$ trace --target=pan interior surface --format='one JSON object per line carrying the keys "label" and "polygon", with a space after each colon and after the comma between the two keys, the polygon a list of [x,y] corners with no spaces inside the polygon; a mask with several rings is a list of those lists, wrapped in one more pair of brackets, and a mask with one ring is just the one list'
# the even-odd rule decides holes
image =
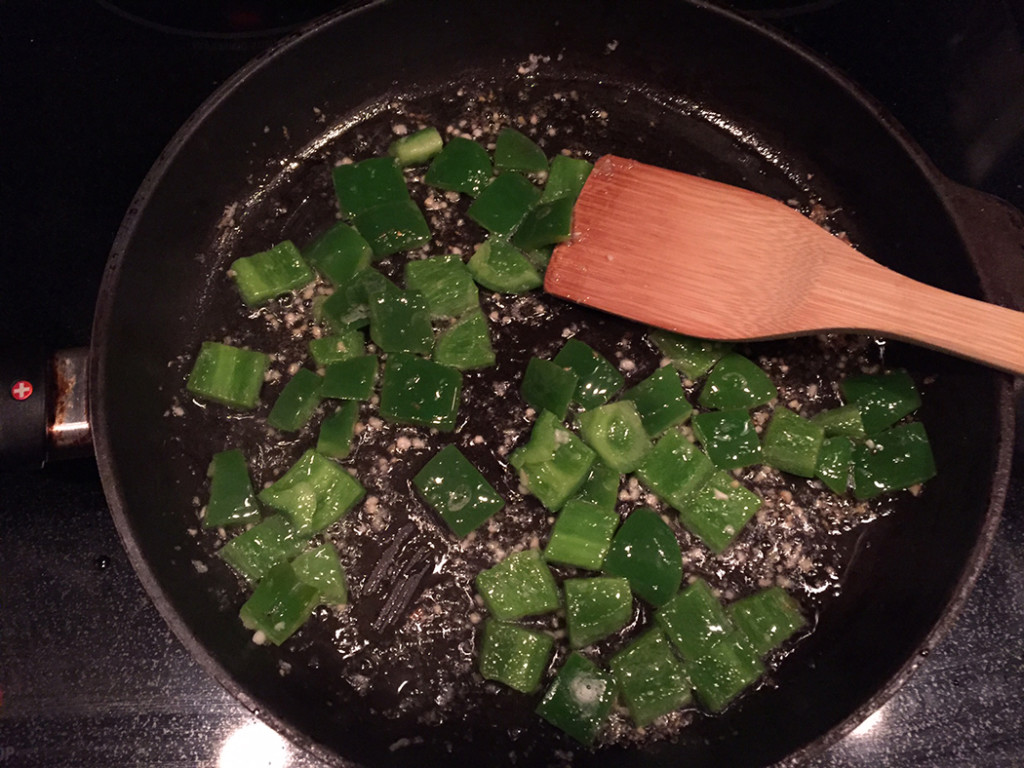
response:
{"label": "pan interior surface", "polygon": [[[700,6],[570,4],[557,10],[529,3],[485,11],[472,3],[433,4],[386,4],[326,22],[232,81],[183,133],[144,190],[141,206],[120,235],[97,318],[98,444],[111,506],[147,587],[186,644],[227,686],[292,736],[330,760],[369,765],[420,765],[487,754],[493,764],[544,765],[571,751],[580,765],[768,765],[823,737],[867,702],[912,660],[958,590],[988,518],[997,450],[999,378],[975,366],[899,345],[849,340],[781,342],[750,347],[751,354],[795,365],[793,386],[831,385],[829,355],[845,343],[912,373],[925,387],[921,419],[929,430],[941,474],[917,497],[904,499],[866,526],[878,507],[838,521],[816,545],[823,559],[814,630],[774,666],[767,683],[716,718],[687,712],[688,725],[667,735],[589,752],[573,745],[532,716],[533,699],[447,678],[443,663],[432,680],[424,661],[404,667],[398,657],[419,658],[413,644],[389,645],[394,624],[354,639],[326,608],[282,649],[254,645],[236,616],[246,590],[214,553],[220,538],[200,531],[197,513],[209,456],[237,441],[252,447],[255,483],[270,481],[303,449],[308,432],[291,441],[267,435],[257,418],[229,418],[184,399],[183,382],[200,341],[213,338],[266,346],[266,323],[244,321],[225,270],[231,260],[290,238],[302,249],[335,220],[329,169],[343,158],[361,159],[384,150],[397,124],[484,131],[509,123],[537,137],[550,155],[564,149],[588,158],[609,152],[755,189],[814,212],[879,261],[932,284],[978,294],[977,280],[924,170],[869,106],[785,44],[736,19]],[[544,299],[548,313],[505,341],[507,366],[520,366],[538,349],[554,350],[566,326],[588,327],[586,341],[612,357],[625,339],[648,372],[658,361],[625,323]],[[438,562],[449,553],[397,508],[383,525],[411,563]],[[422,636],[471,665],[474,631],[466,628],[453,644],[421,616]],[[369,536],[366,550],[349,561],[355,584],[364,584],[386,551]],[[469,252],[482,236],[469,223],[444,244]],[[279,327],[268,338],[297,356],[289,327]],[[371,44],[386,29],[391,43],[386,57]],[[519,311],[513,302],[494,299],[499,316]],[[358,509],[344,525],[374,522]],[[445,699],[472,693],[462,709]]]}

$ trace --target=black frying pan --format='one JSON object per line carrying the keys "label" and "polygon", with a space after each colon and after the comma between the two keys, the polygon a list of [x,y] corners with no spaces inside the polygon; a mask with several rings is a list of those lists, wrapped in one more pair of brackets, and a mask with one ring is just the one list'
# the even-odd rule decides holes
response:
{"label": "black frying pan", "polygon": [[[778,38],[727,13],[690,3],[407,3],[388,3],[322,22],[246,68],[215,95],[176,137],[145,182],[114,246],[95,319],[92,362],[92,401],[96,448],[105,487],[120,532],[148,591],[186,646],[230,690],[297,741],[328,759],[368,764],[420,765],[460,759],[546,763],[566,741],[513,705],[479,709],[466,720],[429,726],[378,716],[336,671],[326,620],[315,622],[283,650],[254,647],[235,615],[244,594],[233,575],[210,554],[212,543],[187,531],[197,526],[191,501],[200,485],[201,457],[166,410],[182,387],[182,368],[167,363],[191,354],[221,322],[222,268],[232,253],[289,236],[305,243],[330,222],[323,198],[330,158],[357,130],[325,140],[332,127],[362,125],[373,145],[377,107],[396,98],[419,107],[454,109],[443,94],[482,83],[501,94],[531,53],[548,56],[533,76],[538,95],[575,89],[582,101],[557,119],[574,126],[573,140],[596,151],[613,151],[785,197],[818,198],[837,211],[833,222],[880,262],[943,288],[1007,303],[1012,293],[1009,255],[1020,247],[1011,213],[943,180],[876,107],[834,73]],[[816,629],[763,688],[717,719],[699,718],[675,742],[576,754],[581,765],[763,765],[821,747],[851,728],[911,671],[961,602],[987,548],[1007,483],[1012,423],[1008,382],[1002,375],[931,353],[890,346],[888,360],[935,379],[927,394],[926,418],[942,473],[914,503],[862,530],[840,597],[819,615]],[[590,103],[610,114],[599,127],[577,119]],[[240,226],[224,237],[224,210],[235,202]],[[505,720],[528,723],[521,733],[498,725]]]}

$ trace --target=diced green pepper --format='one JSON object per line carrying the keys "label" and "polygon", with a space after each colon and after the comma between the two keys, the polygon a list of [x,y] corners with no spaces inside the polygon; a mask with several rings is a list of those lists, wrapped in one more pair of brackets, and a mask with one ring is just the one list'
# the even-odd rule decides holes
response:
{"label": "diced green pepper", "polygon": [[311,265],[337,288],[345,285],[358,272],[368,267],[372,259],[372,249],[359,232],[344,222],[337,222],[314,242],[306,251],[304,255],[307,261]]}
{"label": "diced green pepper", "polygon": [[395,158],[399,166],[406,167],[424,164],[442,151],[443,147],[443,140],[438,130],[433,127],[428,127],[398,138],[391,142],[388,149],[388,154]]}
{"label": "diced green pepper", "polygon": [[863,374],[847,377],[840,382],[840,390],[847,402],[856,404],[861,412],[864,429],[867,435],[872,435],[891,426],[920,406],[921,400],[911,376],[906,371],[896,371],[883,374]]}
{"label": "diced green pepper", "polygon": [[706,582],[699,578],[680,591],[656,612],[655,619],[684,659],[692,661],[706,654],[718,643],[734,631],[733,625],[725,609]]}
{"label": "diced green pepper", "polygon": [[270,360],[268,354],[210,341],[203,342],[186,385],[186,389],[200,399],[215,402],[238,410],[250,410],[256,407]]}
{"label": "diced green pepper", "polygon": [[588,345],[574,338],[570,338],[554,358],[555,363],[565,368],[571,369],[579,377],[573,400],[584,408],[591,408],[607,402],[623,386],[624,378],[612,364]]}
{"label": "diced green pepper", "polygon": [[468,216],[494,235],[503,236],[511,235],[540,198],[541,192],[530,180],[517,173],[509,172],[500,175],[492,180],[479,194],[467,210]]}
{"label": "diced green pepper", "polygon": [[777,389],[766,372],[755,363],[742,355],[731,352],[724,355],[713,367],[707,377],[699,397],[699,403],[706,408],[720,409],[751,408],[767,403],[778,395]]}
{"label": "diced green pepper", "polygon": [[761,498],[743,486],[727,472],[719,471],[712,474],[701,488],[683,504],[677,508],[682,523],[691,532],[698,536],[709,549],[716,554],[722,552],[736,537],[761,506]]}
{"label": "diced green pepper", "polygon": [[648,508],[636,508],[626,519],[617,532],[605,560],[604,569],[607,573],[627,578],[634,593],[656,607],[668,601],[678,590],[682,575],[681,550],[675,534],[656,512]]}
{"label": "diced green pepper", "polygon": [[936,474],[936,467],[928,438],[923,426],[919,421],[900,425],[873,435],[865,443],[854,448],[853,459],[853,474],[854,496],[858,499],[868,499],[890,491],[908,488],[926,481]]}
{"label": "diced green pepper", "polygon": [[564,418],[575,391],[578,379],[575,373],[549,360],[534,357],[528,362],[521,386],[521,392],[525,401],[539,411],[549,411],[560,419]]}
{"label": "diced green pepper", "polygon": [[714,465],[702,451],[680,432],[670,429],[658,441],[637,470],[637,475],[657,496],[678,510],[699,490],[715,471]]}
{"label": "diced green pepper", "polygon": [[843,436],[859,439],[866,435],[860,409],[856,404],[850,403],[818,413],[811,420],[823,428],[826,437]]}
{"label": "diced green pepper", "polygon": [[577,652],[572,652],[550,685],[536,711],[545,720],[586,746],[592,744],[610,712],[616,696],[616,689],[613,678]]}
{"label": "diced green pepper", "polygon": [[319,595],[315,588],[299,580],[290,564],[281,562],[273,567],[259,583],[253,593],[240,610],[240,616],[245,628],[260,632],[275,645],[280,645],[292,635],[308,618],[319,601]]}
{"label": "diced green pepper", "polygon": [[710,341],[668,332],[660,329],[652,329],[649,333],[649,338],[674,367],[690,380],[696,380],[700,378],[731,349],[731,345],[723,342]]}
{"label": "diced green pepper", "polygon": [[286,383],[267,417],[267,424],[282,431],[291,432],[297,431],[307,424],[313,412],[320,403],[320,391],[322,380],[320,376],[311,370],[302,368]]}
{"label": "diced green pepper", "polygon": [[256,307],[280,295],[310,283],[314,278],[314,273],[292,242],[286,240],[268,250],[235,260],[230,268],[244,302],[251,307]]}
{"label": "diced green pepper", "polygon": [[365,354],[365,338],[363,332],[356,328],[345,328],[332,335],[310,340],[308,346],[315,363],[319,366],[325,366],[332,363],[351,359]]}
{"label": "diced green pepper", "polygon": [[821,447],[824,440],[824,428],[813,422],[784,407],[778,407],[773,411],[771,419],[765,431],[762,447],[762,456],[764,462],[780,470],[802,477],[815,477]]}
{"label": "diced green pepper", "polygon": [[404,273],[406,289],[422,292],[433,318],[457,317],[479,306],[479,291],[470,273],[459,257],[448,255],[407,262]]}
{"label": "diced green pepper", "polygon": [[824,439],[816,468],[816,475],[829,489],[838,494],[844,494],[849,487],[853,455],[853,444],[848,437],[839,436]]}
{"label": "diced green pepper", "polygon": [[775,586],[754,593],[729,605],[729,613],[735,626],[742,631],[756,653],[762,655],[779,646],[807,624],[796,601],[780,587]]}
{"label": "diced green pepper", "polygon": [[362,355],[326,365],[321,392],[322,397],[345,400],[367,401],[372,397],[378,370],[378,361],[375,355]]}
{"label": "diced green pepper", "polygon": [[691,420],[695,435],[710,459],[718,468],[731,469],[747,466],[761,461],[761,448],[758,435],[747,411],[743,409],[730,409],[695,414]]}
{"label": "diced green pepper", "polygon": [[687,399],[677,372],[672,366],[664,366],[632,388],[623,393],[622,397],[633,401],[647,433],[651,436],[657,436],[670,427],[684,423],[692,415],[693,408]]}
{"label": "diced green pepper", "polygon": [[415,249],[429,242],[431,235],[426,219],[416,202],[411,199],[406,199],[375,206],[357,213],[352,220],[354,226],[370,245],[376,257],[382,257],[401,251]]}
{"label": "diced green pepper", "polygon": [[[259,493],[258,500],[290,517],[292,525],[301,533],[310,535],[322,531],[346,514],[365,494],[363,487],[343,467],[311,449],[306,451],[289,470],[270,486]],[[307,497],[310,490],[314,493],[315,506],[311,512],[308,507]]]}
{"label": "diced green pepper", "polygon": [[437,428],[442,431],[454,430],[461,395],[462,379],[460,372],[454,368],[404,353],[392,353],[386,363],[380,391],[380,411],[383,418],[396,422]]}
{"label": "diced green pepper", "polygon": [[562,508],[552,528],[549,541],[544,551],[546,561],[597,571],[601,568],[620,520],[617,512],[579,499],[569,499]]}
{"label": "diced green pepper", "polygon": [[581,413],[579,419],[582,437],[586,443],[592,447],[604,463],[616,470],[624,473],[633,471],[641,464],[651,448],[651,444],[638,413],[633,402],[629,400],[620,400],[613,403],[606,404]]}
{"label": "diced green pepper", "polygon": [[510,459],[513,466],[519,470],[520,479],[550,512],[559,510],[569,498],[578,492],[589,476],[590,468],[595,458],[595,452],[573,433],[564,427],[556,417],[545,411],[540,414],[534,425],[529,442],[514,452]]}
{"label": "diced green pepper", "polygon": [[260,512],[253,490],[246,461],[242,452],[236,448],[214,454],[206,474],[210,479],[210,494],[203,520],[203,528],[215,528],[242,525],[259,519]]}
{"label": "diced green pepper", "polygon": [[566,617],[570,647],[576,649],[582,648],[600,640],[625,626],[631,618],[633,601],[628,580],[621,577],[567,578],[563,583],[566,602]]}
{"label": "diced green pepper", "polygon": [[544,672],[550,659],[554,641],[549,635],[491,619],[485,622],[479,658],[479,671],[484,678],[497,681],[523,693],[531,693],[539,687]]}
{"label": "diced green pepper", "polygon": [[489,290],[505,293],[520,293],[540,287],[543,281],[539,273],[520,251],[504,240],[490,238],[478,246],[468,262],[467,267],[476,282]]}
{"label": "diced green pepper", "polygon": [[471,310],[461,317],[456,324],[449,328],[440,335],[436,343],[433,356],[435,362],[461,370],[472,370],[490,367],[495,364],[496,358],[490,339],[490,330],[487,320],[478,307]]}
{"label": "diced green pepper", "polygon": [[551,162],[547,181],[540,202],[547,203],[563,197],[568,197],[575,201],[578,197],[586,180],[593,168],[592,163],[582,159],[574,158],[563,155],[556,155]]}
{"label": "diced green pepper", "polygon": [[430,310],[423,294],[414,290],[401,290],[388,281],[381,291],[369,298],[370,338],[385,352],[408,352],[425,356],[430,354],[434,341]]}
{"label": "diced green pepper", "polygon": [[283,515],[272,515],[228,541],[218,552],[219,556],[250,582],[258,582],[276,564],[289,561],[304,549],[308,540],[308,536],[297,531]]}
{"label": "diced green pepper", "polygon": [[460,537],[464,537],[505,506],[505,502],[479,471],[459,450],[455,445],[446,445],[413,477],[413,483],[432,508],[437,511],[451,530]]}
{"label": "diced green pepper", "polygon": [[292,567],[298,580],[316,589],[320,603],[331,605],[343,605],[347,603],[348,597],[345,574],[336,549],[332,544],[327,543],[301,554],[292,561]]}
{"label": "diced green pepper", "polygon": [[621,474],[600,461],[595,460],[591,466],[589,476],[581,488],[577,497],[579,500],[594,504],[603,509],[611,511],[616,509],[621,479]]}
{"label": "diced green pepper", "polygon": [[538,173],[548,170],[548,162],[545,153],[531,138],[512,128],[503,128],[498,134],[495,145],[494,156],[494,164],[496,169],[503,171],[517,171],[527,173]]}
{"label": "diced green pepper", "polygon": [[544,203],[539,203],[529,211],[517,228],[512,238],[513,245],[525,251],[529,251],[545,246],[564,242],[568,240],[572,232],[572,213],[575,202],[573,198],[566,196]]}
{"label": "diced green pepper", "polygon": [[609,665],[634,722],[641,727],[648,725],[659,717],[684,707],[692,701],[691,686],[684,664],[673,654],[671,645],[661,630],[656,628],[647,632],[610,659]]}
{"label": "diced green pepper", "polygon": [[497,619],[504,621],[553,612],[559,607],[559,594],[553,576],[537,550],[531,549],[513,553],[492,568],[483,571],[476,577],[476,586],[489,612]]}
{"label": "diced green pepper", "polygon": [[343,402],[337,411],[326,416],[321,423],[316,450],[320,453],[331,458],[338,459],[346,458],[350,453],[356,424],[359,418],[359,401],[352,400]]}
{"label": "diced green pepper", "polygon": [[699,699],[708,710],[715,713],[722,711],[733,699],[758,680],[765,670],[764,665],[741,632],[736,632],[715,645],[710,651],[688,665],[690,678]]}
{"label": "diced green pepper", "polygon": [[356,163],[339,165],[332,169],[333,182],[341,213],[344,218],[353,219],[359,214],[381,205],[403,202],[409,199],[409,192],[402,172],[393,157],[381,157],[370,158]]}
{"label": "diced green pepper", "polygon": [[490,158],[485,148],[472,140],[461,137],[454,137],[448,141],[444,148],[433,160],[425,175],[424,180],[428,185],[442,189],[467,193],[475,197],[491,178],[493,172]]}

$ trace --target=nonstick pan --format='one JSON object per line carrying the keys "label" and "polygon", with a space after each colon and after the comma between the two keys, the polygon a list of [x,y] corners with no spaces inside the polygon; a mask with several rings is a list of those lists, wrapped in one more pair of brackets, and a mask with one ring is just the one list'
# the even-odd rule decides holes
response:
{"label": "nonstick pan", "polygon": [[[211,412],[192,416],[182,397],[183,375],[199,344],[230,322],[224,269],[231,258],[288,236],[305,245],[331,222],[329,168],[339,155],[378,151],[395,119],[457,122],[478,95],[505,116],[542,104],[559,141],[578,151],[612,152],[746,186],[827,213],[828,222],[885,265],[943,288],[1008,304],[1016,299],[1012,266],[1021,249],[1019,216],[942,178],[871,101],[833,72],[777,36],[721,10],[695,3],[386,2],[323,20],[247,67],[216,93],[176,136],[143,184],[115,242],[97,309],[91,361],[91,407],[96,450],[103,482],[119,531],[150,595],[186,646],[231,692],[298,743],[339,764],[430,765],[465,759],[522,765],[573,761],[582,765],[765,765],[793,759],[832,741],[869,713],[910,673],[948,623],[973,579],[994,532],[1008,477],[1013,419],[1008,378],[968,363],[892,344],[885,346],[885,364],[905,367],[927,385],[924,419],[932,438],[941,475],[893,513],[840,537],[849,559],[837,597],[821,607],[814,631],[774,671],[768,683],[717,718],[698,717],[674,739],[586,752],[529,716],[529,706],[493,697],[442,723],[381,713],[389,708],[345,675],[330,617],[322,614],[281,650],[254,645],[236,618],[245,593],[232,572],[212,554],[218,542],[197,532],[196,504],[210,448],[223,437]],[[266,478],[285,457],[267,452]]]}

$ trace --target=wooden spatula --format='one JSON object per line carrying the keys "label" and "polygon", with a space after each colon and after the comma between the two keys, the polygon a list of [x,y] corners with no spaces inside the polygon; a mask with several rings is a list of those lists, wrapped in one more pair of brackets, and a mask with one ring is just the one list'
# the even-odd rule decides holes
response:
{"label": "wooden spatula", "polygon": [[546,272],[545,289],[554,295],[664,329],[709,339],[754,340],[832,331],[862,332],[915,342],[1019,374],[1024,373],[1024,313],[956,295],[909,279],[876,263],[785,204],[747,190],[609,155],[598,160],[575,207],[572,239],[556,248]]}

